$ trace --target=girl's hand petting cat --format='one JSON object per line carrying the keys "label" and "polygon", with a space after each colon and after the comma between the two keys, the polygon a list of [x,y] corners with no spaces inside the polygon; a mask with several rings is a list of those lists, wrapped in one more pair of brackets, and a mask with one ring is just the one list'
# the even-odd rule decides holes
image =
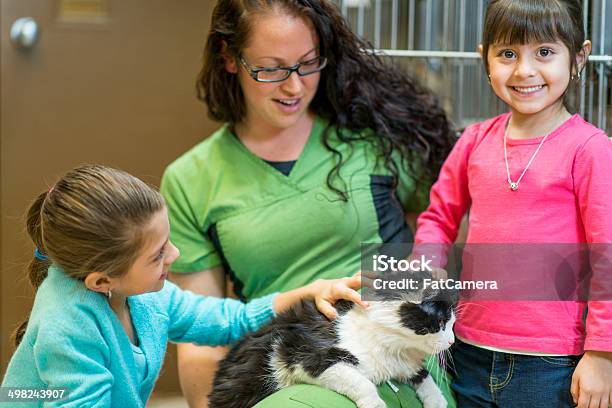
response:
{"label": "girl's hand petting cat", "polygon": [[320,279],[312,283],[313,297],[317,309],[329,319],[331,320],[337,317],[337,311],[333,306],[337,300],[345,299],[353,302],[363,307],[368,307],[368,303],[362,300],[360,295],[356,290],[361,288],[361,273],[359,272],[351,277],[329,280]]}
{"label": "girl's hand petting cat", "polygon": [[278,294],[274,299],[273,304],[273,309],[277,314],[287,309],[301,300],[310,299],[314,300],[317,308],[324,315],[331,320],[337,316],[337,312],[333,305],[337,301],[343,299],[349,300],[363,307],[368,307],[367,302],[361,300],[361,296],[356,290],[361,288],[361,274],[360,272],[350,277],[329,280],[325,279],[320,279],[310,284],[300,288]]}
{"label": "girl's hand petting cat", "polygon": [[571,393],[574,401],[578,408],[606,408],[612,405],[612,352],[586,351],[576,368],[572,378]]}

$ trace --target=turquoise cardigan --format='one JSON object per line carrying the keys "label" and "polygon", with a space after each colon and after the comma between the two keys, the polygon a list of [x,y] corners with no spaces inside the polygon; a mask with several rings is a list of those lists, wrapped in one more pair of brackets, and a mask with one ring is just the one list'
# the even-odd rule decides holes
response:
{"label": "turquoise cardigan", "polygon": [[[147,375],[141,384],[136,378],[137,371],[128,337],[104,295],[88,290],[82,282],[68,277],[58,267],[52,266],[47,277],[37,292],[28,327],[22,342],[13,354],[1,387],[67,388],[67,398],[44,405],[67,407],[144,407],[152,391],[162,365],[167,342],[191,342],[213,346],[230,344],[248,332],[256,329],[273,317],[272,295],[257,299],[245,304],[235,300],[198,296],[178,288],[168,281],[161,291],[128,298],[135,332],[146,359]],[[29,404],[17,404],[24,407],[42,406],[42,401]]]}

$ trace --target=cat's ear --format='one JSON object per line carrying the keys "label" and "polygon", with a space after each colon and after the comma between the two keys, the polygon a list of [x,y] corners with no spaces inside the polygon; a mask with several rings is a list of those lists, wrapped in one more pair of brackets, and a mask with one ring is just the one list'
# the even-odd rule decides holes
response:
{"label": "cat's ear", "polygon": [[406,303],[417,305],[421,304],[423,300],[422,295],[422,291],[411,290],[409,291],[403,292],[400,297],[400,301]]}
{"label": "cat's ear", "polygon": [[431,301],[440,300],[437,298],[439,298],[443,291],[429,287],[423,290],[423,295],[422,297],[423,301]]}

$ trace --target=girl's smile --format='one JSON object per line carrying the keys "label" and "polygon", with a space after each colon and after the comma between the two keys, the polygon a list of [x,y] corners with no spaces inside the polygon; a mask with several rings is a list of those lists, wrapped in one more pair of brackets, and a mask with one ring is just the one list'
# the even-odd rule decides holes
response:
{"label": "girl's smile", "polygon": [[510,106],[515,117],[522,116],[543,115],[547,117],[549,113],[559,111],[571,77],[570,66],[570,54],[568,49],[561,41],[553,43],[503,44],[496,44],[489,48],[488,52],[489,70],[491,84],[496,95]]}
{"label": "girl's smile", "polygon": [[532,86],[510,86],[510,88],[520,96],[530,97],[537,94],[539,91],[543,90],[546,85],[534,85]]}

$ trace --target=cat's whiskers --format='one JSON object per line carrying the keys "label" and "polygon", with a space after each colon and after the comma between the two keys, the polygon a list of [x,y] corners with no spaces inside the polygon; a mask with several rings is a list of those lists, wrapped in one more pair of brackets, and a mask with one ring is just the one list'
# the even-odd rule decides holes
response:
{"label": "cat's whiskers", "polygon": [[443,358],[444,361],[442,365],[443,370],[443,379],[447,386],[450,383],[448,371],[452,364],[452,368],[453,372],[455,369],[454,360],[453,362],[452,354],[449,349],[443,350],[443,352],[444,357]]}
{"label": "cat's whiskers", "polygon": [[443,355],[440,351],[436,349],[436,353],[437,357],[438,365],[436,372],[436,381],[439,385],[440,382],[440,378],[439,377],[441,372],[444,368],[444,359]]}
{"label": "cat's whiskers", "polygon": [[466,304],[462,304],[456,307],[455,308],[455,314],[458,318],[471,306],[478,306],[487,309],[491,309],[487,306],[476,303],[468,303]]}
{"label": "cat's whiskers", "polygon": [[[440,373],[441,371],[439,366],[436,371],[435,376],[436,383],[440,384]],[[439,358],[439,351],[436,350],[436,353]]]}
{"label": "cat's whiskers", "polygon": [[487,310],[490,310],[490,307],[482,304],[481,303],[471,302],[460,302],[455,308],[456,312],[461,311],[470,306],[476,306],[481,307]]}
{"label": "cat's whiskers", "polygon": [[445,352],[447,354],[448,358],[448,367],[455,371],[455,366],[453,357],[451,352],[450,349],[446,349]]}
{"label": "cat's whiskers", "polygon": [[444,370],[446,367],[445,350],[443,350],[439,352],[438,357],[439,355],[439,361],[440,365]]}
{"label": "cat's whiskers", "polygon": [[[433,358],[428,358],[427,360],[426,367],[427,371],[431,373],[435,363]],[[434,354],[436,353],[431,353]]]}

